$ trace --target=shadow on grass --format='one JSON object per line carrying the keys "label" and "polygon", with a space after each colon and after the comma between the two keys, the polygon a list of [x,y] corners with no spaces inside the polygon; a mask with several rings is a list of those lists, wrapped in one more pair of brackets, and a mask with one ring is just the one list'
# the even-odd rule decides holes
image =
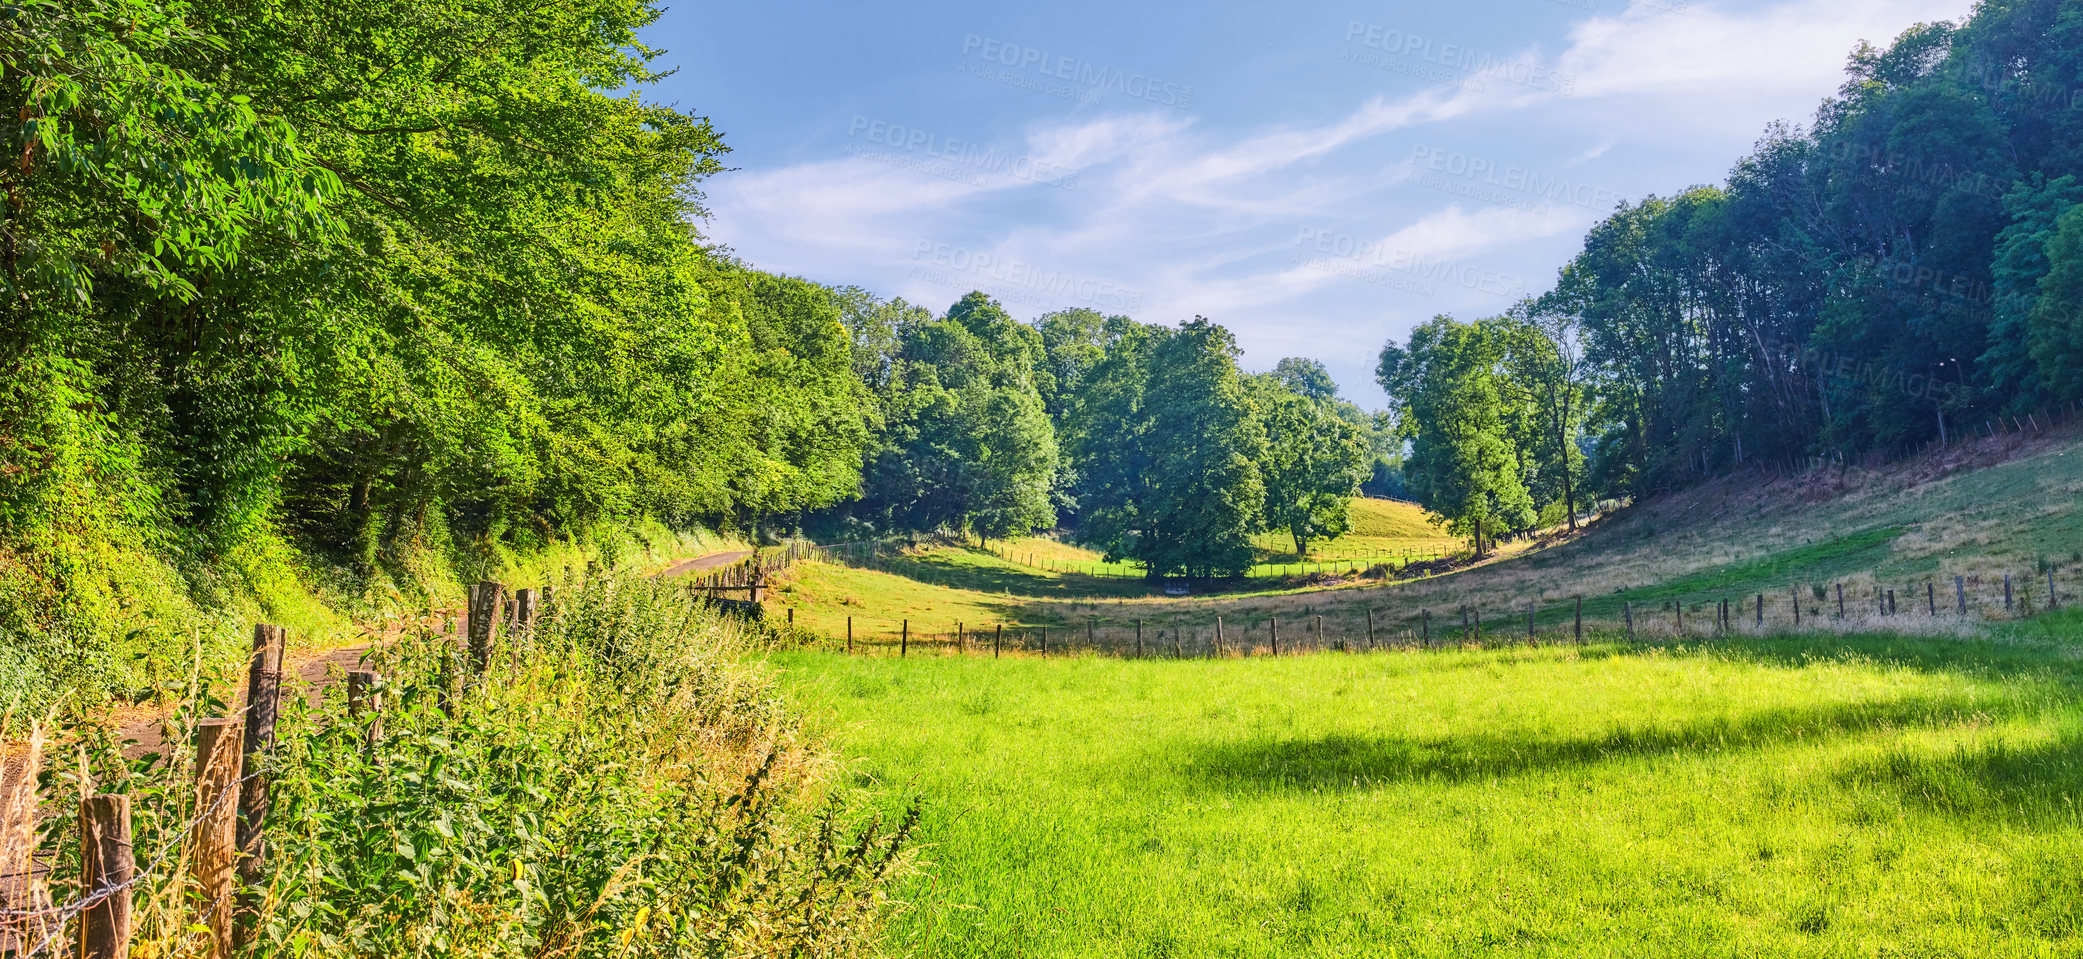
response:
{"label": "shadow on grass", "polygon": [[924,554],[887,560],[881,568],[888,572],[924,583],[990,594],[1062,600],[1130,598],[1148,596],[1151,590],[1142,580],[1074,573],[1052,576],[1005,564],[1001,558],[976,547],[951,547]]}
{"label": "shadow on grass", "polygon": [[1885,790],[1906,805],[1978,821],[2009,819],[2029,823],[2054,823],[2072,827],[2078,819],[2077,803],[2083,800],[2083,730],[2069,728],[2047,743],[2020,744],[2002,740],[1934,755],[1895,748],[1880,759],[1852,764],[1837,772],[1836,781],[1853,788]]}
{"label": "shadow on grass", "polygon": [[1818,634],[1688,642],[1689,649],[1726,658],[1799,669],[1821,662],[1858,662],[1935,673],[1991,679],[2022,679],[2065,685],[2083,682],[2083,652],[2075,644],[2083,635],[2083,611],[2064,611],[2029,621],[1994,626],[1990,639],[1869,634],[1838,636]]}
{"label": "shadow on grass", "polygon": [[1184,765],[1189,777],[1217,789],[1278,789],[1334,791],[1413,781],[1464,782],[1592,767],[1615,761],[1708,755],[1903,728],[1933,729],[2000,718],[1989,713],[2007,707],[1962,696],[1931,696],[1823,707],[1770,709],[1740,716],[1675,726],[1622,728],[1583,738],[1547,739],[1475,731],[1434,737],[1329,735],[1318,738],[1211,743],[1187,753]]}

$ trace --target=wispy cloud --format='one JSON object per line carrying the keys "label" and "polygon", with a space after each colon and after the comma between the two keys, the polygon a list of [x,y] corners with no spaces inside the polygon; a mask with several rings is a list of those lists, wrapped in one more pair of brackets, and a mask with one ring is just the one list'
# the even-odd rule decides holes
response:
{"label": "wispy cloud", "polygon": [[[1490,206],[1408,186],[1411,141],[1511,142],[1531,131],[1572,144],[1537,166],[1593,169],[1599,185],[1633,196],[1671,187],[1674,176],[1633,155],[1651,143],[1666,151],[1695,147],[1705,130],[1719,142],[1746,144],[1772,119],[1805,117],[1840,84],[1845,55],[1861,38],[1883,44],[1914,22],[1962,16],[1969,0],[1845,0],[1768,6],[1694,5],[1675,12],[1646,6],[1583,20],[1547,47],[1531,46],[1514,55],[1573,80],[1569,95],[1512,84],[1431,88],[1404,94],[1359,94],[1347,110],[1317,124],[1236,125],[1220,116],[1154,108],[1036,119],[1001,147],[1079,172],[1074,191],[1004,176],[958,179],[863,157],[817,160],[723,177],[711,185],[712,233],[758,264],[835,282],[852,282],[931,303],[956,297],[947,277],[917,278],[920,243],[951,245],[990,259],[1133,292],[1142,319],[1169,321],[1203,313],[1235,326],[1246,344],[1277,348],[1299,336],[1335,339],[1340,357],[1326,357],[1347,381],[1363,380],[1379,338],[1440,310],[1495,309],[1502,304],[1448,285],[1428,296],[1370,281],[1370,277],[1296,262],[1297,229],[1319,226],[1375,238],[1377,246],[1534,277],[1551,277],[1569,243],[1608,210],[1586,205],[1533,209]],[[1087,303],[1046,293],[1022,300],[1016,314]]]}

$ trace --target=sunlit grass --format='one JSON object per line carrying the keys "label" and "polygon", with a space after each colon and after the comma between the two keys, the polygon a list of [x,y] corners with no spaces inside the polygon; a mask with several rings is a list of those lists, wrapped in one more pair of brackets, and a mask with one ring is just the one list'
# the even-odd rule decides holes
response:
{"label": "sunlit grass", "polygon": [[2077,691],[2083,672],[2066,648],[2022,644],[2075,630],[2067,619],[2019,628],[1997,642],[1850,639],[1760,640],[1648,650],[1616,646],[1203,661],[896,659],[798,653],[774,657],[791,695],[855,762],[855,778],[897,802],[916,791],[929,798],[927,871],[904,894],[916,905],[895,929],[893,948],[929,956],[2040,955],[2075,953],[2083,915],[2083,715]]}

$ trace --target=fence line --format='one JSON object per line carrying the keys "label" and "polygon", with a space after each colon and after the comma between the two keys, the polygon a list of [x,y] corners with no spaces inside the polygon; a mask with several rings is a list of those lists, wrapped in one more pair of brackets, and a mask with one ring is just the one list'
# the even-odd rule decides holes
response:
{"label": "fence line", "polygon": [[[1581,643],[1593,633],[1633,640],[1781,635],[1790,631],[1836,629],[1907,630],[2027,619],[2075,601],[2074,579],[2051,566],[2028,577],[1922,579],[1892,587],[1876,581],[1847,593],[1847,582],[1787,588],[1792,591],[1655,596],[1645,602],[1576,596],[1519,601],[1459,602],[1392,609],[1379,605],[1345,605],[1247,617],[1198,611],[1129,620],[1092,617],[1080,621],[963,623],[924,628],[908,617],[872,630],[847,616],[847,652],[892,653],[1016,654],[1212,657],[1399,649],[1485,648],[1558,642]],[[1454,627],[1437,629],[1437,616],[1450,616]],[[987,633],[994,637],[987,649],[977,638]],[[1604,600],[1605,609],[1585,609]]]}
{"label": "fence line", "polygon": [[[268,761],[275,749],[273,728],[282,697],[281,667],[288,637],[279,626],[257,624],[244,704],[235,717],[200,719],[194,772],[197,809],[192,817],[172,828],[155,854],[141,863],[130,841],[132,813],[127,795],[86,795],[79,800],[80,892],[65,903],[49,903],[49,851],[38,849],[34,829],[23,829],[22,806],[33,828],[44,733],[41,726],[32,731],[20,774],[0,803],[0,952],[23,959],[72,952],[61,945],[76,934],[81,959],[125,959],[132,954],[132,891],[176,865],[188,864],[186,883],[203,893],[191,903],[192,920],[181,927],[206,945],[201,954],[220,959],[249,946],[265,882]],[[471,586],[466,612],[438,628],[445,642],[464,649],[472,676],[460,685],[462,694],[475,687],[500,649],[501,636],[525,635],[555,608],[552,588],[520,589],[508,599],[503,583],[485,581]],[[359,669],[349,677],[346,722],[363,727],[368,750],[382,737],[383,688],[378,673]],[[437,693],[447,709],[450,680],[444,678]]]}

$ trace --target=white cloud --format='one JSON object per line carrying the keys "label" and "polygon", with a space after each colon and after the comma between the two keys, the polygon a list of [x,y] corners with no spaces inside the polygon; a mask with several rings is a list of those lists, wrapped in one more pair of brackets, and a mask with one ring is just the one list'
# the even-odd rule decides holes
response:
{"label": "white cloud", "polygon": [[[1963,16],[1970,0],[1844,0],[1768,6],[1696,5],[1672,11],[1645,4],[1581,21],[1546,52],[1532,45],[1516,56],[1570,80],[1569,95],[1503,81],[1367,99],[1325,122],[1236,128],[1217,113],[1195,117],[1158,110],[1037,121],[1004,149],[1079,172],[1074,190],[997,175],[964,178],[914,156],[830,159],[729,176],[712,184],[713,232],[756,263],[835,282],[853,282],[934,304],[955,299],[946,271],[921,279],[919,243],[945,245],[1031,276],[1070,277],[1072,284],[1008,303],[1021,315],[1092,303],[1062,289],[1104,288],[1140,304],[1139,319],[1172,321],[1200,313],[1237,326],[1243,342],[1293,350],[1297,337],[1326,341],[1361,330],[1364,349],[1337,342],[1330,360],[1348,380],[1392,327],[1440,311],[1501,308],[1496,296],[1467,296],[1449,285],[1428,296],[1296,260],[1298,229],[1304,225],[1375,238],[1376,247],[1533,277],[1549,277],[1573,239],[1606,211],[1584,207],[1434,206],[1438,194],[1408,188],[1394,161],[1411,155],[1397,133],[1494,143],[1545,137],[1571,146],[1535,163],[1549,170],[1596,162],[1600,184],[1631,196],[1670,189],[1719,171],[1773,119],[1805,117],[1840,84],[1845,56],[1860,39],[1884,44],[1915,22]],[[991,286],[990,277],[956,273],[952,282]],[[1674,168],[1674,154],[1694,165]]]}

